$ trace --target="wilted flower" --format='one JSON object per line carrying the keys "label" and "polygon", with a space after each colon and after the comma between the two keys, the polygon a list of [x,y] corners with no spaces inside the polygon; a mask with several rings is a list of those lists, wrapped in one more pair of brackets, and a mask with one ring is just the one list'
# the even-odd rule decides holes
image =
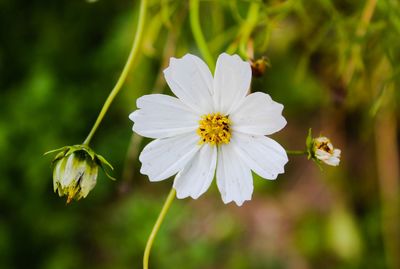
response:
{"label": "wilted flower", "polygon": [[54,166],[53,175],[53,184],[54,192],[57,191],[60,197],[67,196],[67,203],[71,202],[72,198],[78,200],[87,196],[90,191],[94,188],[96,184],[99,167],[103,168],[105,164],[112,169],[112,166],[101,156],[96,154],[89,147],[82,145],[76,145],[74,146],[69,146],[50,152],[60,151],[53,161]]}
{"label": "wilted flower", "polygon": [[318,162],[323,162],[329,165],[334,166],[339,166],[340,160],[341,150],[334,147],[330,140],[327,137],[321,136],[312,139],[311,130],[310,128],[306,143],[307,145],[307,150],[310,158],[314,158],[313,159]]}
{"label": "wilted flower", "polygon": [[138,158],[142,162],[141,173],[149,176],[150,181],[160,181],[176,174],[173,186],[176,190],[178,198],[192,197],[196,199],[208,189],[211,184],[215,174],[218,187],[225,203],[233,201],[238,205],[251,198],[253,190],[252,170],[264,178],[276,179],[277,175],[284,172],[284,166],[288,160],[286,152],[277,142],[265,136],[281,130],[287,123],[282,115],[283,105],[273,101],[269,95],[261,92],[248,94],[252,77],[250,64],[242,60],[236,55],[223,54],[218,57],[214,78],[204,62],[196,56],[188,54],[179,59],[171,58],[169,66],[164,72],[167,83],[178,98],[159,94],[145,95],[137,100],[138,109],[128,117],[134,122],[133,130],[143,136],[157,139],[147,145]]}

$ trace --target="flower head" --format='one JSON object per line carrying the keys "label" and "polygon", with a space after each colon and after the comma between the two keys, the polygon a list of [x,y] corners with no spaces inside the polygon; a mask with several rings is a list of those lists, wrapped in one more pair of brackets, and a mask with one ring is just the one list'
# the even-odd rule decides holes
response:
{"label": "flower head", "polygon": [[284,172],[284,166],[288,160],[285,150],[277,142],[265,136],[277,132],[286,125],[286,120],[282,115],[283,105],[273,101],[269,95],[259,92],[248,94],[252,77],[250,64],[242,60],[236,55],[223,54],[218,57],[214,78],[204,62],[196,56],[188,54],[179,59],[171,58],[169,66],[164,72],[165,78],[172,91],[178,98],[160,94],[145,95],[137,100],[137,110],[130,114],[129,118],[134,122],[133,130],[143,136],[155,139],[144,148],[139,157],[142,164],[141,173],[147,175],[151,181],[160,181],[176,174],[173,186],[176,190],[178,198],[192,197],[196,199],[208,189],[215,175],[218,188],[225,203],[234,202],[239,205],[251,198],[253,190],[252,170],[265,179],[276,179],[277,175]]}
{"label": "flower head", "polygon": [[334,148],[331,142],[327,137],[321,136],[320,137],[314,138],[313,141],[312,151],[315,158],[329,165],[334,166],[338,166],[340,161],[341,150],[339,149]]}
{"label": "flower head", "polygon": [[306,140],[306,146],[308,155],[308,159],[313,159],[318,165],[322,162],[332,166],[338,166],[340,161],[341,150],[334,148],[331,142],[327,137],[321,136],[315,138],[313,137],[311,128],[310,127]]}
{"label": "flower head", "polygon": [[86,197],[96,184],[99,165],[102,169],[105,164],[112,169],[112,166],[101,156],[97,154],[87,146],[81,145],[77,145],[73,146],[68,146],[48,153],[59,151],[59,152],[53,161],[54,168],[53,173],[53,184],[54,192],[58,192],[60,197],[67,196],[67,203],[70,203],[74,199],[78,200]]}

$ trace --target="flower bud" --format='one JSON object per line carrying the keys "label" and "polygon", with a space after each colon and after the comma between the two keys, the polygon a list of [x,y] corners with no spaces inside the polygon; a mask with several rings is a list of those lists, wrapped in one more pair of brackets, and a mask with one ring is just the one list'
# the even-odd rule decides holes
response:
{"label": "flower bud", "polygon": [[252,75],[255,77],[260,77],[264,74],[267,67],[270,66],[268,59],[264,56],[258,59],[252,59],[250,60],[250,64],[252,71]]}
{"label": "flower bud", "polygon": [[312,131],[310,128],[306,140],[306,144],[308,155],[308,159],[313,159],[318,165],[322,162],[329,165],[334,166],[339,166],[340,160],[341,150],[334,148],[331,142],[327,137],[321,136],[314,138],[312,136]]}
{"label": "flower bud", "polygon": [[340,161],[341,150],[339,149],[334,148],[330,140],[326,137],[321,136],[323,137],[318,137],[313,139],[313,146],[312,150],[314,154],[315,158],[329,165],[334,166],[338,166]]}
{"label": "flower bud", "polygon": [[96,185],[99,166],[104,169],[103,165],[108,165],[112,170],[112,166],[101,156],[96,154],[89,147],[82,145],[76,145],[74,146],[69,146],[51,152],[60,151],[53,161],[54,168],[53,173],[53,184],[54,192],[58,192],[60,197],[67,196],[67,203],[70,203],[74,199],[78,200],[86,197],[89,193]]}

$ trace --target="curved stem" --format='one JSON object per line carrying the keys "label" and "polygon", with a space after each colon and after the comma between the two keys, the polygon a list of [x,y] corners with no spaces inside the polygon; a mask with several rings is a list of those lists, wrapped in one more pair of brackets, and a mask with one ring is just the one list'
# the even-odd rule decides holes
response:
{"label": "curved stem", "polygon": [[286,153],[289,155],[306,155],[309,153],[305,150],[286,150]]}
{"label": "curved stem", "polygon": [[237,52],[242,58],[247,59],[252,58],[254,55],[248,55],[246,47],[252,32],[257,23],[258,19],[260,4],[259,2],[251,2],[245,20],[241,24],[235,40],[230,44],[226,51],[229,55]]}
{"label": "curved stem", "polygon": [[200,22],[199,17],[199,0],[190,0],[190,23],[192,32],[196,43],[205,61],[209,67],[213,74],[214,70],[215,62],[209,50],[203,34],[201,30]]}
{"label": "curved stem", "polygon": [[137,30],[135,36],[131,50],[128,59],[118,80],[116,84],[110,93],[105,102],[96,120],[96,121],[87,137],[83,143],[84,145],[88,145],[108,110],[111,104],[116,96],[119,92],[122,87],[131,68],[133,64],[137,57],[139,49],[143,35],[144,24],[146,16],[147,6],[147,0],[142,0],[141,2],[138,20]]}
{"label": "curved stem", "polygon": [[259,6],[259,2],[252,2],[249,7],[245,22],[243,25],[242,31],[242,35],[240,39],[239,53],[246,59],[250,58],[247,54],[246,47],[247,43],[254,28],[257,23],[258,19]]}
{"label": "curved stem", "polygon": [[165,202],[161,211],[153,228],[146,244],[143,260],[143,269],[148,269],[149,258],[152,245],[160,227],[165,217],[167,212],[171,205],[175,197],[176,193],[175,189],[173,188],[172,188]]}

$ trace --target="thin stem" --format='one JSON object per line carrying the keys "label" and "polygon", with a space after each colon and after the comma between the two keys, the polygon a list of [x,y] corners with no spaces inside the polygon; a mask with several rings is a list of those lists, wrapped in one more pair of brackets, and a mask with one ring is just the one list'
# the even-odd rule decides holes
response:
{"label": "thin stem", "polygon": [[142,0],[140,6],[137,29],[135,35],[133,43],[129,56],[121,74],[116,84],[110,93],[105,102],[96,120],[96,121],[87,137],[83,143],[84,145],[88,145],[99,126],[114,99],[119,92],[122,87],[131,68],[133,64],[137,57],[140,46],[142,40],[144,27],[144,23],[146,18],[147,6],[147,0]]}
{"label": "thin stem", "polygon": [[286,150],[286,153],[289,155],[306,155],[309,153],[305,150]]}
{"label": "thin stem", "polygon": [[191,0],[190,3],[190,23],[192,32],[196,43],[205,61],[209,67],[212,72],[214,72],[214,68],[215,62],[212,55],[211,54],[208,47],[201,29],[199,17],[199,0]]}
{"label": "thin stem", "polygon": [[172,188],[166,200],[154,226],[146,244],[143,260],[143,269],[148,269],[149,258],[152,245],[160,227],[165,217],[167,212],[171,205],[175,197],[176,193],[175,189],[173,188]]}
{"label": "thin stem", "polygon": [[[356,36],[359,40],[365,36],[367,29],[375,10],[377,0],[368,0],[365,5],[362,14],[361,20],[360,20],[356,30]],[[361,44],[357,43],[351,47],[351,52],[350,59],[344,74],[344,81],[347,86],[351,82],[356,66],[356,58],[360,56],[361,50]]]}
{"label": "thin stem", "polygon": [[229,55],[237,52],[239,45],[239,49],[238,54],[245,59],[253,58],[253,55],[248,55],[246,48],[248,42],[251,34],[258,21],[258,16],[259,12],[260,4],[259,2],[251,2],[247,13],[246,18],[243,22],[240,27],[235,41],[230,44],[226,51]]}
{"label": "thin stem", "polygon": [[242,36],[241,36],[239,49],[241,56],[248,60],[249,56],[247,55],[246,46],[252,32],[258,20],[259,4],[259,2],[252,2],[249,7],[245,22],[243,25],[242,32]]}

